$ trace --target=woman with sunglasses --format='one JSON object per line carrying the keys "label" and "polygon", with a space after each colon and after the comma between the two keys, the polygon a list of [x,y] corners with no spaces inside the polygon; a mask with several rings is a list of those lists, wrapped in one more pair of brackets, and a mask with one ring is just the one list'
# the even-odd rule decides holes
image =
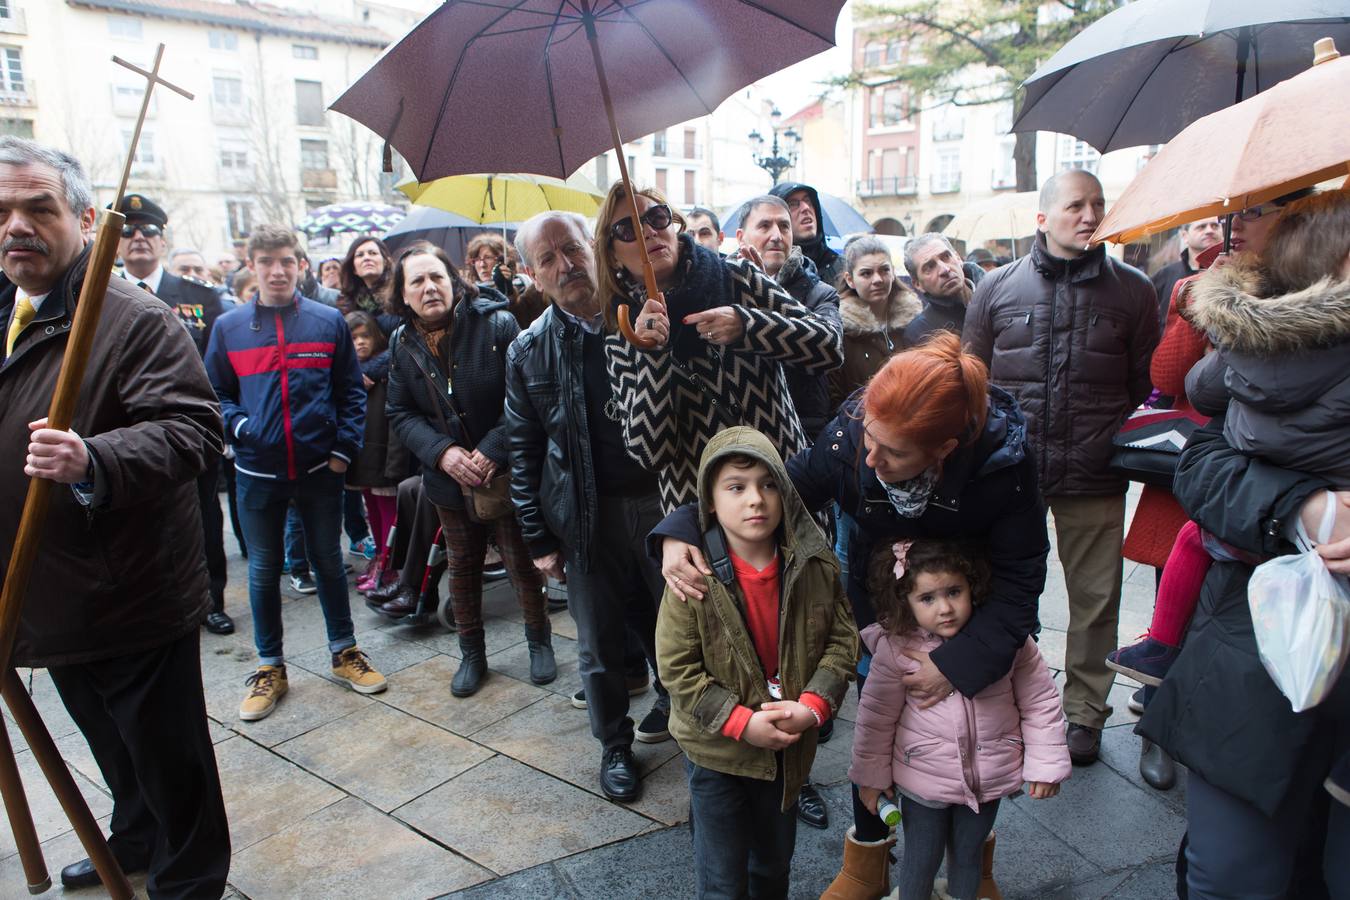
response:
{"label": "woman with sunglasses", "polygon": [[[599,291],[609,300],[605,314],[615,405],[605,413],[621,422],[631,455],[657,475],[664,510],[695,500],[698,461],[708,440],[724,427],[747,424],[767,435],[785,459],[806,446],[806,439],[791,401],[781,363],[790,363],[810,373],[823,373],[841,365],[842,353],[839,331],[813,315],[747,259],[723,259],[685,234],[685,221],[654,188],[636,192],[640,223],[633,222],[630,201],[621,181],[611,188],[597,217],[596,253]],[[621,303],[638,312],[634,328],[638,339],[651,344],[648,350],[632,345],[615,331],[616,310]],[[644,241],[663,302],[646,297],[639,240]]]}
{"label": "woman with sunglasses", "polygon": [[442,249],[420,241],[403,252],[393,270],[391,306],[405,323],[392,338],[386,410],[392,431],[423,466],[423,489],[437,511],[447,551],[448,589],[458,631],[461,660],[450,690],[456,698],[475,694],[488,673],[482,605],[483,568],[488,539],[495,539],[521,608],[530,661],[530,679],[536,684],[547,684],[557,677],[542,579],[525,546],[519,524],[509,510],[484,522],[475,512],[471,490],[487,488],[494,479],[507,471],[508,451],[504,416],[507,349],[520,330],[503,296],[487,285],[474,286],[463,278]]}

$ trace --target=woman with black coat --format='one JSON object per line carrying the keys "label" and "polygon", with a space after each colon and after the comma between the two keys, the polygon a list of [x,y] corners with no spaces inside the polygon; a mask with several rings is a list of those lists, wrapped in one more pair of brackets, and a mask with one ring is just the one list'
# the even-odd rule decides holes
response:
{"label": "woman with black coat", "polygon": [[533,564],[512,511],[484,523],[475,517],[470,489],[482,489],[507,471],[508,460],[504,418],[506,350],[519,330],[506,299],[492,289],[467,283],[440,248],[419,243],[404,251],[393,270],[391,307],[405,322],[393,335],[387,409],[392,430],[424,467],[424,491],[437,510],[447,550],[449,589],[463,658],[452,684],[452,694],[461,698],[475,694],[487,672],[481,596],[484,559],[489,535],[494,536],[524,615],[533,682],[544,685],[557,678],[542,577]]}

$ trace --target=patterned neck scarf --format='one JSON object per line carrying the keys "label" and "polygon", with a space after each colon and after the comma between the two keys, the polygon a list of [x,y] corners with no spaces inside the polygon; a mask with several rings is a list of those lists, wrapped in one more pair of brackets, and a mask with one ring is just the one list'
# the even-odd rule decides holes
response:
{"label": "patterned neck scarf", "polygon": [[898,484],[887,484],[877,475],[877,481],[881,484],[897,514],[907,518],[917,518],[923,514],[941,474],[940,466],[934,465],[917,476]]}

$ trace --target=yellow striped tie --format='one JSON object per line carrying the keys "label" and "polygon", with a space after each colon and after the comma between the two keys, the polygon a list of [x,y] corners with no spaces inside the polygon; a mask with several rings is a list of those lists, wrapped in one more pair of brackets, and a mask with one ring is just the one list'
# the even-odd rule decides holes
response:
{"label": "yellow striped tie", "polygon": [[17,301],[9,328],[6,341],[6,357],[11,354],[18,337],[35,316],[36,310],[27,294],[20,292],[17,295]]}

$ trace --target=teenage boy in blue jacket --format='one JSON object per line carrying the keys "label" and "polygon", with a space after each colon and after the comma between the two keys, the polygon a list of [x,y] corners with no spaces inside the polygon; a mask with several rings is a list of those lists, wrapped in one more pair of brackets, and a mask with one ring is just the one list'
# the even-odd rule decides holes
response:
{"label": "teenage boy in blue jacket", "polygon": [[246,264],[259,283],[257,298],[220,316],[213,331],[205,360],[208,374],[220,400],[228,438],[235,448],[239,515],[248,549],[250,602],[260,667],[246,681],[249,690],[240,708],[240,718],[249,722],[267,717],[287,690],[279,583],[283,557],[283,530],[288,504],[293,501],[301,517],[309,559],[317,575],[318,597],[325,618],[333,675],[363,694],[385,691],[386,681],[356,646],[340,543],[345,472],[362,445],[366,394],[350,334],[340,312],[298,294],[298,242],[293,232],[278,226],[260,226],[248,240]]}

